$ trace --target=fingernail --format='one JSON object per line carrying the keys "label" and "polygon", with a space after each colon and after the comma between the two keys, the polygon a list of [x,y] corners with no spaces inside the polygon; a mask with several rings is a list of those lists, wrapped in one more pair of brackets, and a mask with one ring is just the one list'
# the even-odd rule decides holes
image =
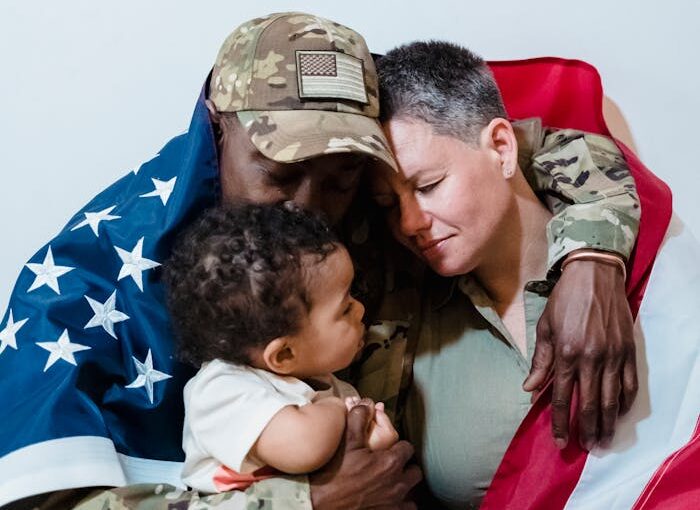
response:
{"label": "fingernail", "polygon": [[555,438],[555,444],[559,450],[564,449],[566,446],[568,441],[564,438]]}

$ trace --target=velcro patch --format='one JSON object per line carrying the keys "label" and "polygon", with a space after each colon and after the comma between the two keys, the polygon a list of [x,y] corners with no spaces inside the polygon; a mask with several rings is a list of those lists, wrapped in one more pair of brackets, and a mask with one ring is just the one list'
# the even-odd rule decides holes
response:
{"label": "velcro patch", "polygon": [[363,61],[356,57],[339,52],[327,51],[296,51],[299,98],[345,99],[365,104],[369,103],[365,86]]}

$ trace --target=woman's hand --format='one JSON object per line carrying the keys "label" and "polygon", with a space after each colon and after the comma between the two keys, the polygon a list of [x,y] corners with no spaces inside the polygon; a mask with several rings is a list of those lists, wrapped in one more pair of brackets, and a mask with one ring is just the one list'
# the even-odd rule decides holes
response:
{"label": "woman's hand", "polygon": [[534,391],[543,387],[551,371],[553,375],[552,420],[552,431],[556,445],[562,448],[568,443],[570,407],[575,383],[579,386],[578,416],[580,445],[588,451],[597,444],[604,446],[613,438],[617,415],[628,411],[635,397],[638,388],[632,315],[625,294],[625,283],[622,271],[613,265],[591,260],[576,260],[569,263],[554,288],[537,327],[537,340],[530,374],[522,387],[527,391]]}
{"label": "woman's hand", "polygon": [[405,501],[408,493],[422,478],[421,470],[414,464],[405,465],[413,455],[413,447],[407,441],[399,441],[387,450],[372,451],[367,447],[370,422],[373,418],[373,413],[367,405],[355,405],[348,413],[344,440],[335,456],[329,464],[309,475],[312,502],[314,510],[334,509],[341,510],[375,507],[398,508],[415,508],[414,504]]}

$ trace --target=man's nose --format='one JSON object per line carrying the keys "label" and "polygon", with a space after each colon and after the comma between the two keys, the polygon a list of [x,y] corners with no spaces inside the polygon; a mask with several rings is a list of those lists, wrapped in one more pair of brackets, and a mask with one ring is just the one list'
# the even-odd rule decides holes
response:
{"label": "man's nose", "polygon": [[321,211],[322,203],[322,197],[321,188],[318,180],[310,176],[306,176],[300,183],[294,194],[293,201],[304,208],[313,211],[317,212]]}
{"label": "man's nose", "polygon": [[411,237],[416,235],[423,230],[430,228],[430,217],[425,211],[421,209],[420,205],[414,196],[402,196],[400,199],[400,217],[399,221],[400,225],[401,233],[407,237]]}

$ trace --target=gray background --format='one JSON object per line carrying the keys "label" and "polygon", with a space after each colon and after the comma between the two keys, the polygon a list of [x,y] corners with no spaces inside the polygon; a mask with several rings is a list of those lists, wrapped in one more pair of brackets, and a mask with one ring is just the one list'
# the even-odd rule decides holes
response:
{"label": "gray background", "polygon": [[460,42],[491,60],[554,56],[583,59],[598,67],[607,93],[606,115],[616,135],[635,149],[647,165],[673,187],[676,210],[696,232],[700,231],[700,200],[696,195],[696,119],[700,110],[700,72],[698,68],[700,1],[629,1],[591,0],[580,2],[502,0],[498,2],[452,1],[264,1],[113,1],[64,0],[60,2],[4,0],[0,4],[0,136],[0,318],[4,311],[14,282],[24,263],[100,190],[155,153],[171,137],[185,130],[201,85],[225,36],[238,24],[258,15],[285,10],[304,10],[342,22],[362,33],[373,51],[383,52],[399,43],[415,39],[437,38]]}

